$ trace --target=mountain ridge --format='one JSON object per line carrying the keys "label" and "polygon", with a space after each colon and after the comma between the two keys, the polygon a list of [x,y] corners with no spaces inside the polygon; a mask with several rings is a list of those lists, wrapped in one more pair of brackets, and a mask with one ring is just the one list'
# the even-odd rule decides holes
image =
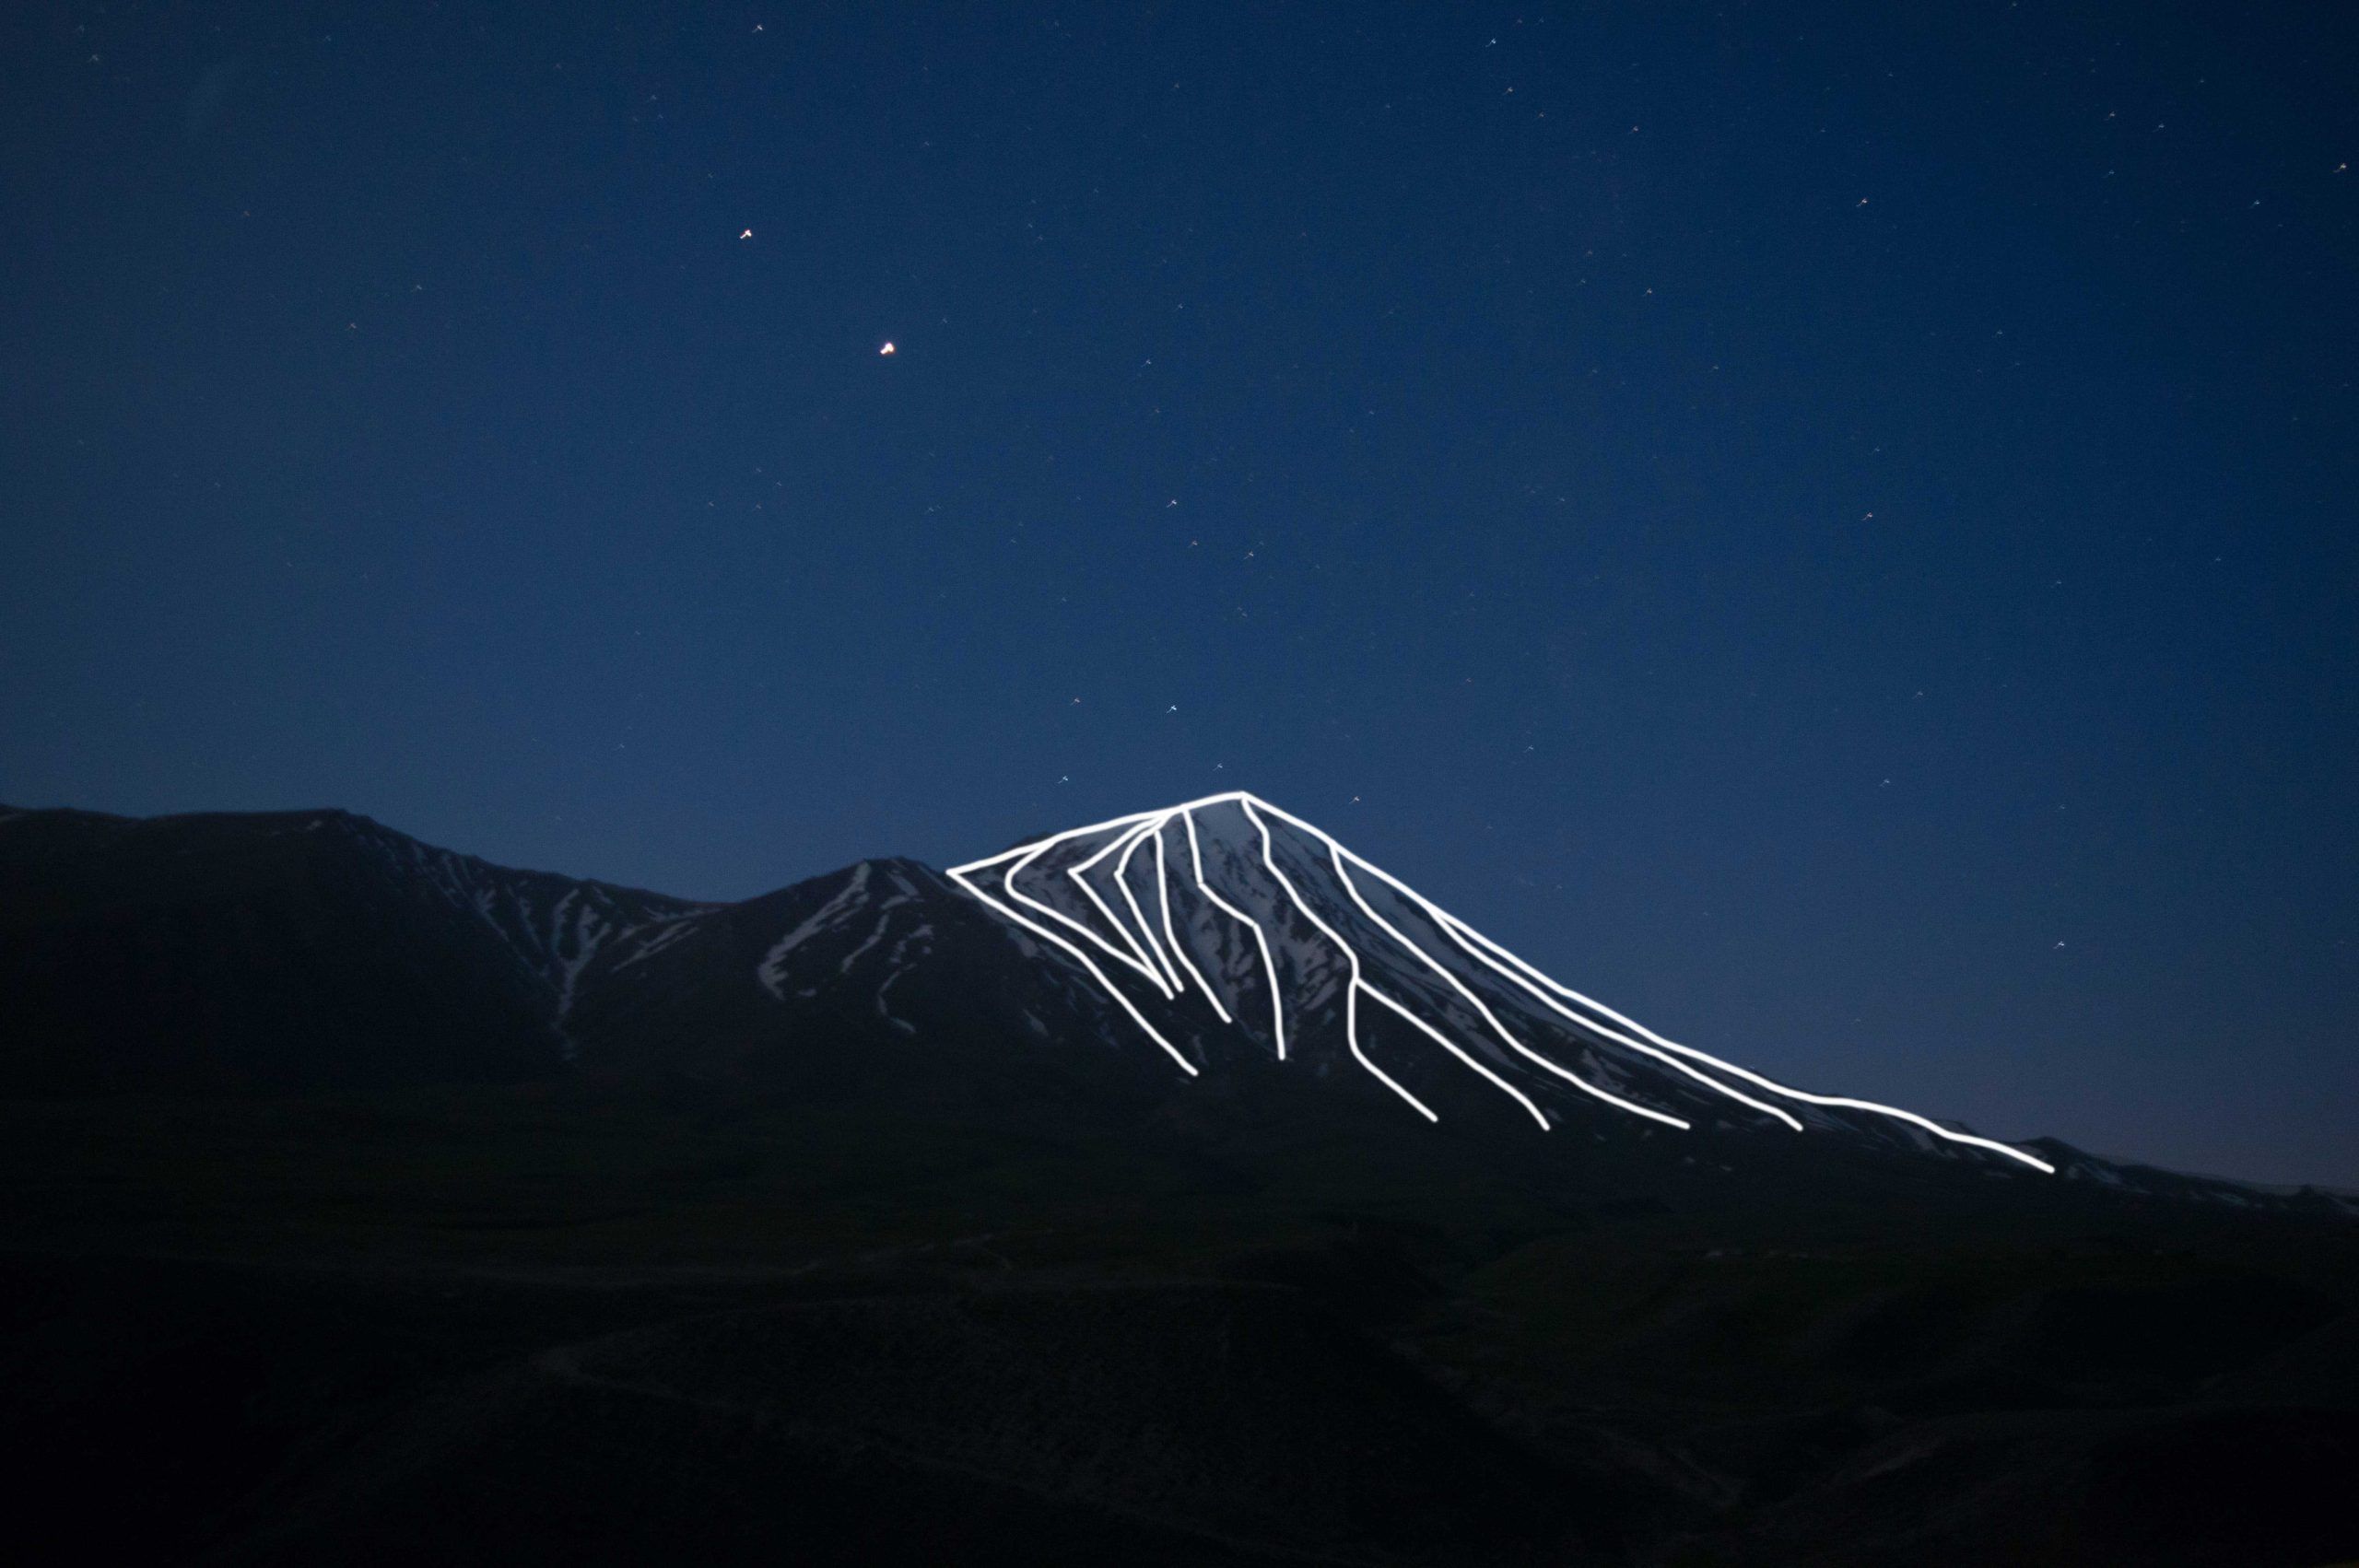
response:
{"label": "mountain ridge", "polygon": [[[1318,1082],[1352,1062],[1423,1112],[1466,1067],[1518,1101],[1526,1126],[1607,1128],[1578,1119],[1598,1090],[1565,1080],[1595,1071],[1618,1101],[1642,1089],[1679,1110],[1737,1136],[1728,1112],[1863,1133],[1847,1100],[1778,1088],[1835,1109],[1695,1082],[1715,1074],[1659,1048],[1643,1058],[1614,1043],[1689,1051],[1586,999],[1576,1069],[1534,1066],[1477,1033],[1478,1013],[1526,1058],[1543,1026],[1580,1034],[1536,984],[1485,1003],[1449,974],[1366,969],[1355,981],[1329,939],[1426,918],[1428,937],[1480,936],[1453,917],[1360,901],[1360,913],[1304,902],[1311,867],[1300,847],[1262,839],[1262,883],[1230,883],[1231,910],[1270,922],[1251,934],[1208,898],[1173,921],[1158,962],[1153,925],[1132,954],[1164,995],[1121,996],[1101,965],[1079,965],[975,890],[970,873],[1096,831],[1074,829],[944,872],[902,856],[867,860],[741,901],[698,901],[557,872],[519,870],[432,846],[343,809],[134,817],[0,806],[0,993],[14,997],[36,1040],[0,1057],[0,1077],[18,1092],[343,1086],[425,1074],[508,1080],[566,1072],[784,1078],[826,1092],[916,1064],[895,1054],[941,1040],[994,1040],[1066,1054],[1022,1071],[1093,1072],[1149,1097],[1172,1091],[1143,1076],[1138,1025],[1163,1021],[1166,1050],[1189,1075],[1270,1058],[1273,1031],[1246,1022],[1252,1008],[1287,1011],[1297,1062]],[[2055,1139],[2034,1139],[2008,1151],[2020,1162],[2126,1196],[2359,1213],[2359,1199],[2309,1184],[2289,1192],[2093,1156]],[[1909,1114],[1919,1123],[1880,1139],[1891,1148],[2005,1147]],[[1200,865],[1238,873],[1250,843],[1235,831],[1198,831]],[[1362,1053],[1353,1003],[1388,989],[1374,1041],[1393,1072]],[[1297,920],[1276,929],[1281,863],[1293,871]],[[925,1059],[973,1084],[983,1070],[964,1052]],[[1301,821],[1239,790],[1195,805],[1250,802],[1293,825]],[[1403,1043],[1448,1046],[1456,1060],[1403,1056]],[[1168,831],[1176,807],[1096,826],[1159,819]],[[1167,870],[1187,850],[1157,838]],[[1333,844],[1332,864],[1367,863]],[[333,1059],[318,1044],[328,1034],[344,1036]],[[1140,836],[1124,863],[1150,860]],[[419,1033],[450,1047],[419,1053]]]}

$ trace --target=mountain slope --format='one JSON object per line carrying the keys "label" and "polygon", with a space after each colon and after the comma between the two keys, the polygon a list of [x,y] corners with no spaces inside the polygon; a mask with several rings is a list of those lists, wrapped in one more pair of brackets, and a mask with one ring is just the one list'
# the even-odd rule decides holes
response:
{"label": "mountain slope", "polygon": [[[1429,1121],[1439,1118],[1421,1088],[1460,1067],[1509,1099],[1542,1130],[1595,1119],[1600,1107],[1684,1131],[1702,1123],[1825,1130],[1913,1148],[1985,1153],[2044,1174],[2054,1168],[2040,1157],[1892,1106],[1793,1089],[1673,1041],[1555,981],[1308,822],[1246,792],[1232,792],[1050,836],[953,870],[951,878],[997,913],[1083,966],[1145,1036],[1192,1075],[1208,1057],[1206,1009],[1223,1027],[1285,1059],[1337,1035],[1351,1062]],[[1370,1036],[1388,1036],[1390,1069],[1369,1055]]]}
{"label": "mountain slope", "polygon": [[137,821],[72,811],[0,817],[0,985],[17,1022],[5,1061],[6,1083],[19,1093],[153,1086],[195,1090],[358,1086],[435,1078],[508,1080],[548,1071],[562,1061],[566,986],[581,949],[599,943],[614,913],[610,899],[569,880],[507,872],[428,847],[344,813],[213,814]]}

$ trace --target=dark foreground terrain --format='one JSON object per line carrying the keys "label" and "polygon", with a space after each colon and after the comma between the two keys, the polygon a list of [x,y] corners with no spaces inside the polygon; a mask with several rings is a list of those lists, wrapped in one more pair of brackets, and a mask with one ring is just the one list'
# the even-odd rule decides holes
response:
{"label": "dark foreground terrain", "polygon": [[1085,982],[914,861],[874,861],[734,906],[699,905],[452,856],[343,813],[132,820],[0,809],[0,1438],[9,1483],[0,1548],[7,1562],[269,1564],[1534,1564],[2309,1568],[2359,1557],[2359,1206],[2334,1193],[2267,1194],[2034,1145],[2060,1172],[1833,1121],[1802,1136],[1730,1117],[1682,1133],[1559,1099],[1549,1132],[1398,1029],[1373,1041],[1442,1113],[1430,1127],[1341,1056],[1317,935],[1270,916],[1300,1014],[1295,1056],[1168,1015],[1204,1072],[1184,1077]]}
{"label": "dark foreground terrain", "polygon": [[872,1103],[784,1101],[740,1089],[555,1084],[333,1100],[11,1103],[0,1115],[6,1212],[6,1422],[19,1561],[258,1563],[694,1562],[2320,1564],[2359,1553],[2359,1248],[2348,1225],[2063,1194],[2044,1208],[1911,1188],[1899,1169],[1745,1180],[1701,1164],[1671,1180],[1603,1147],[1574,1181],[1525,1149],[1341,1117],[1312,1138],[1235,1106],[1211,1132],[1162,1109],[1100,1128],[1051,1103],[890,1114]]}

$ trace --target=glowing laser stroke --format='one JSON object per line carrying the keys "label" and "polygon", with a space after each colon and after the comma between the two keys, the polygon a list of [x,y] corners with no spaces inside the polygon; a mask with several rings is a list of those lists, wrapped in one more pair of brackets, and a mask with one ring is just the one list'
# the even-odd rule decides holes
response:
{"label": "glowing laser stroke", "polygon": [[1120,835],[1077,865],[1067,869],[1067,874],[1099,910],[1130,947],[1133,955],[1130,961],[1146,976],[1168,1000],[1173,995],[1174,988],[1167,983],[1162,972],[1149,962],[1144,948],[1087,881],[1086,872],[1109,854],[1133,843],[1148,824],[1143,823]]}
{"label": "glowing laser stroke", "polygon": [[1532,1115],[1543,1131],[1552,1130],[1551,1125],[1543,1112],[1525,1096],[1497,1078],[1425,1020],[1391,997],[1363,984],[1359,989],[1424,1033],[1466,1065],[1516,1100]]}
{"label": "glowing laser stroke", "polygon": [[[2001,1153],[2051,1175],[2055,1167],[2002,1142],[1947,1129],[1915,1112],[1854,1098],[1820,1095],[1785,1086],[1707,1053],[1667,1039],[1602,1003],[1567,988],[1360,856],[1346,849],[1319,828],[1273,805],[1271,812],[1328,843],[1422,907],[1463,950],[1545,1001],[1549,1000],[1527,982],[1471,945],[1469,940],[1495,952],[1550,989],[1623,1024],[1667,1050],[1709,1063],[1765,1089],[1806,1103],[1886,1115],[1905,1120],[1945,1140]],[[1798,1131],[1804,1129],[1791,1115],[1750,1098],[1646,1045],[1557,1006],[1555,1010],[1591,1031],[1661,1060],[1735,1099],[1778,1117]],[[1376,918],[1345,878],[1346,887],[1372,919]]]}
{"label": "glowing laser stroke", "polygon": [[[1013,859],[1017,862],[1003,878],[1003,888],[1011,899],[1069,928],[1115,959],[1138,968],[1151,979],[1156,977],[1137,958],[1117,950],[1097,932],[1050,906],[1030,897],[1015,886],[1014,878],[1055,846],[1065,841],[1137,824],[1143,820],[1236,799],[1238,791],[1212,795],[1173,808],[1129,813],[1098,823],[1063,830],[1038,841],[1018,846],[951,869],[948,874],[964,882],[965,874],[979,872]],[[1003,907],[995,900],[984,898],[994,909]]]}
{"label": "glowing laser stroke", "polygon": [[1443,916],[1449,924],[1565,997],[1614,1019],[1667,1049],[1710,1063],[1763,1089],[1808,1104],[1859,1110],[1895,1117],[1949,1141],[1982,1148],[2015,1160],[2046,1174],[2055,1174],[2055,1166],[2024,1152],[1996,1141],[1944,1129],[1921,1115],[1900,1108],[1848,1097],[1822,1095],[1791,1088],[1705,1052],[1668,1039],[1604,1005],[1565,987],[1487,937],[1452,917]]}
{"label": "glowing laser stroke", "polygon": [[957,868],[945,874],[983,903],[1074,956],[1109,994],[1128,1012],[1135,1023],[1191,1076],[1198,1076],[1199,1069],[1165,1038],[1083,950],[998,901],[967,880],[964,872],[967,868]]}
{"label": "glowing laser stroke", "polygon": [[[1331,859],[1342,885],[1367,917],[1444,979],[1475,1009],[1505,1044],[1532,1061],[1592,1096],[1631,1113],[1686,1130],[1691,1127],[1685,1120],[1628,1101],[1594,1085],[1550,1059],[1526,1047],[1508,1032],[1486,1005],[1436,960],[1389,922],[1382,919],[1360,894],[1344,864],[1342,846],[1313,828],[1309,830],[1330,847]],[[1271,810],[1303,826],[1278,808]]]}
{"label": "glowing laser stroke", "polygon": [[1267,827],[1254,809],[1254,797],[1240,794],[1238,803],[1260,835],[1264,864],[1304,917],[1344,953],[1349,968],[1350,982],[1346,991],[1346,1036],[1350,1053],[1359,1064],[1428,1119],[1438,1123],[1439,1117],[1366,1057],[1359,1047],[1356,1027],[1356,997],[1362,989],[1376,994],[1362,979],[1359,957],[1356,950],[1314,913],[1294,885],[1275,865],[1271,837]]}
{"label": "glowing laser stroke", "polygon": [[1147,838],[1154,837],[1159,848],[1164,818],[1156,818],[1132,837],[1130,844],[1118,860],[1115,870],[1115,883],[1137,921],[1148,948],[1169,979],[1170,995],[1176,997],[1184,989],[1180,978],[1158,942],[1127,881],[1127,867],[1132,858]]}
{"label": "glowing laser stroke", "polygon": [[1729,1097],[1787,1124],[1795,1132],[1806,1130],[1802,1123],[1785,1110],[1755,1099],[1698,1071],[1682,1059],[1567,1009],[1520,974],[1469,943],[1452,919],[1445,915],[1436,922],[1462,951],[1531,994],[1533,998],[1583,1029],[1656,1059]]}
{"label": "glowing laser stroke", "polygon": [[1156,880],[1164,930],[1173,952],[1225,1025],[1233,1025],[1234,1020],[1180,942],[1172,920],[1168,874],[1164,846],[1164,829],[1169,820],[1168,816],[1158,822],[1154,834],[1156,866]]}
{"label": "glowing laser stroke", "polygon": [[[1139,813],[1062,832],[1036,844],[1018,847],[953,870],[950,874],[982,901],[1074,954],[1158,1044],[1193,1075],[1196,1070],[1144,1018],[1085,954],[967,883],[964,874],[1015,858],[1018,860],[1003,880],[1010,896],[1071,927],[1112,955],[1130,964],[1161,987],[1164,979],[1143,958],[1119,953],[1090,929],[1025,895],[1014,886],[1014,877],[1050,847],[1066,839],[1151,821],[1151,826],[1124,834],[1088,863],[1143,832],[1154,832],[1161,856],[1160,832],[1173,815],[1180,815],[1189,837],[1195,882],[1211,904],[1253,930],[1273,989],[1273,1030],[1280,1059],[1285,1055],[1282,1000],[1273,956],[1260,923],[1219,895],[1205,878],[1192,813],[1199,807],[1237,802],[1260,834],[1264,865],[1305,917],[1344,952],[1354,974],[1346,992],[1346,1024],[1355,1059],[1431,1120],[1438,1117],[1358,1051],[1356,1031],[1357,993],[1362,989],[1426,1029],[1426,1025],[1367,983],[1360,974],[1356,952],[1310,910],[1299,892],[1275,865],[1271,834],[1254,808],[1258,804],[1328,844],[1341,880],[1363,912],[1432,967],[1432,957],[1374,913],[1340,864],[1345,857],[1415,904],[1464,952],[1571,1022],[1598,1036],[1669,1065],[1701,1083],[1802,1131],[1802,1124],[1784,1111],[1754,1099],[1664,1052],[1708,1063],[1768,1092],[1808,1104],[1862,1111],[1900,1118],[1946,1141],[1985,1149],[2051,1175],[2055,1166],[1997,1141],[1950,1130],[1918,1114],[1901,1108],[1845,1096],[1822,1095],[1794,1089],[1702,1051],[1672,1041],[1600,1002],[1565,986],[1414,890],[1384,870],[1342,846],[1314,825],[1242,790],[1206,797],[1156,812]],[[1646,1036],[1643,1042],[1562,1007],[1537,988],[1543,987]],[[1168,886],[1164,886],[1167,938],[1226,1022],[1226,1012],[1185,953],[1168,919]],[[1093,894],[1093,900],[1130,942],[1130,934]],[[1684,1128],[1687,1124],[1637,1106],[1630,1108]],[[1519,1047],[1561,1077],[1569,1077],[1559,1067]],[[1152,944],[1153,935],[1142,914],[1139,924]],[[1159,880],[1168,876],[1168,867],[1158,866]],[[1439,971],[1455,987],[1457,977]],[[1510,1045],[1519,1045],[1502,1031]]]}
{"label": "glowing laser stroke", "polygon": [[1087,881],[1086,873],[1109,855],[1121,851],[1113,877],[1121,889],[1129,859],[1146,834],[1154,828],[1158,818],[1151,813],[1068,872],[1121,935],[1139,962],[1147,965],[1147,975],[1165,989],[1167,997],[1176,993],[1176,977],[1166,987],[1164,972],[1150,955],[1153,939],[1134,900],[1129,900],[1134,915],[1139,915],[1137,929],[1125,926]]}
{"label": "glowing laser stroke", "polygon": [[1018,856],[1028,857],[1066,839],[1086,837],[1118,827],[1131,826],[1149,818],[1162,818],[1208,806],[1238,801],[1244,791],[1226,791],[1201,798],[1174,806],[1128,813],[1094,824],[1062,830],[1039,840],[1025,843],[952,869],[954,874],[976,872]]}
{"label": "glowing laser stroke", "polygon": [[1050,839],[1031,847],[1003,875],[1003,886],[1010,898],[1053,919],[1072,929],[1114,958],[1136,966],[1138,962],[1133,956],[1117,950],[1095,930],[1050,906],[1021,892],[1015,886],[1015,878],[1030,866],[1033,860],[1047,853],[1057,840]]}
{"label": "glowing laser stroke", "polygon": [[1083,837],[1112,828],[1131,825],[1145,818],[1164,814],[1160,809],[1130,813],[1097,823],[1063,830],[1039,840],[1029,841],[951,869],[947,874],[955,875],[980,871],[1009,859],[1020,856],[1028,857],[1070,838]]}
{"label": "glowing laser stroke", "polygon": [[1283,1062],[1286,1056],[1283,1008],[1275,965],[1268,941],[1259,922],[1221,897],[1204,879],[1200,848],[1191,809],[1179,811],[1188,837],[1195,880],[1198,886],[1211,903],[1250,929],[1260,948],[1273,1001],[1273,1022],[1277,1059]]}
{"label": "glowing laser stroke", "polygon": [[1059,834],[1033,844],[957,869],[960,872],[978,870],[1014,856],[1019,857],[1003,876],[1003,885],[1010,898],[1070,928],[1115,959],[1137,968],[1160,986],[1161,980],[1138,958],[1116,949],[1095,930],[1048,905],[1021,892],[1015,884],[1015,878],[1062,840],[1114,826],[1124,825],[1152,813]]}
{"label": "glowing laser stroke", "polygon": [[[1176,969],[1169,972],[1169,982],[1148,963],[1146,952],[1086,879],[1086,872],[1119,848],[1121,852],[1115,868],[1116,882],[1156,959],[1169,965],[1126,881],[1128,860],[1147,836],[1156,838],[1160,877],[1168,877],[1168,866],[1162,860],[1160,832],[1175,811],[1186,820],[1199,883],[1209,898],[1253,928],[1271,977],[1279,1059],[1285,1056],[1282,1011],[1272,954],[1259,924],[1221,901],[1201,876],[1201,850],[1195,839],[1191,807],[1138,814],[1097,826],[1132,825],[1067,872],[1133,948],[1133,956],[1119,953],[1085,927],[1066,919],[1114,956],[1125,960],[1153,981],[1168,1000],[1181,988]],[[1262,836],[1264,863],[1305,917],[1344,953],[1350,967],[1352,990],[1346,994],[1346,1042],[1355,1059],[1430,1119],[1438,1120],[1432,1111],[1367,1059],[1359,1047],[1356,1031],[1356,994],[1362,990],[1413,1023],[1461,1061],[1520,1104],[1545,1131],[1550,1126],[1543,1113],[1526,1097],[1426,1023],[1365,980],[1356,951],[1313,913],[1292,883],[1276,868],[1268,829],[1252,809],[1259,799],[1240,791],[1191,805],[1235,799]],[[1342,863],[1343,846],[1313,825],[1273,805],[1267,809],[1328,845],[1339,877],[1356,904],[1368,918],[1459,991],[1512,1049],[1593,1096],[1631,1113],[1686,1130],[1688,1122],[1620,1098],[1597,1087],[1521,1045],[1464,985],[1378,914],[1360,895]],[[1051,915],[1059,913],[1023,895],[1014,886],[1014,877],[1053,843],[1077,835],[1070,829],[1025,854],[1003,879],[1010,895]],[[1174,931],[1166,929],[1175,952],[1185,953]],[[1164,883],[1165,913],[1168,926],[1168,883]],[[1213,999],[1226,1024],[1231,1022],[1216,999]],[[1140,1016],[1124,997],[1120,999],[1135,1018]],[[1211,997],[1210,988],[1198,974],[1198,984]],[[1154,1037],[1169,1052],[1173,1048],[1159,1035]]]}
{"label": "glowing laser stroke", "polygon": [[[1369,995],[1414,1024],[1465,1065],[1521,1105],[1544,1132],[1551,1129],[1551,1124],[1536,1105],[1399,1001],[1363,985]],[[1673,1121],[1673,1125],[1685,1129],[1686,1123]],[[1641,1114],[1659,1115],[1642,1110]],[[1341,865],[1338,860],[1337,868],[1341,873]]]}
{"label": "glowing laser stroke", "polygon": [[[1557,1077],[1619,1108],[1687,1130],[1688,1122],[1617,1097],[1593,1085],[1514,1038],[1485,1003],[1426,952],[1378,914],[1361,895],[1342,861],[1346,857],[1377,876],[1421,908],[1462,947],[1464,943],[1450,928],[1450,916],[1406,884],[1347,848],[1321,829],[1276,806],[1262,802],[1269,811],[1328,845],[1341,884],[1368,919],[1442,978],[1467,1000],[1509,1047]],[[1756,1101],[1657,1050],[1614,1034],[1557,1006],[1557,1012],[1637,1051],[1660,1059],[1723,1094],[1783,1121],[1796,1131],[1803,1130],[1802,1122],[1782,1110]],[[1529,985],[1511,974],[1508,977],[1529,989]],[[1473,954],[1495,969],[1499,966]],[[1543,1002],[1555,1003],[1535,991]]]}

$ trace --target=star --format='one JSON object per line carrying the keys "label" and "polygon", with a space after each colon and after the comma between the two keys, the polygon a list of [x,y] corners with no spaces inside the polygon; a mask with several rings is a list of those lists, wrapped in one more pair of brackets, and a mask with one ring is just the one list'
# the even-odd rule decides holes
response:
{"label": "star", "polygon": [[745,228],[737,238],[741,240],[749,240],[753,238],[753,230],[749,228]]}
{"label": "star", "polygon": [[895,355],[897,351],[896,344],[888,340],[883,344],[878,351],[880,357],[887,357]]}

